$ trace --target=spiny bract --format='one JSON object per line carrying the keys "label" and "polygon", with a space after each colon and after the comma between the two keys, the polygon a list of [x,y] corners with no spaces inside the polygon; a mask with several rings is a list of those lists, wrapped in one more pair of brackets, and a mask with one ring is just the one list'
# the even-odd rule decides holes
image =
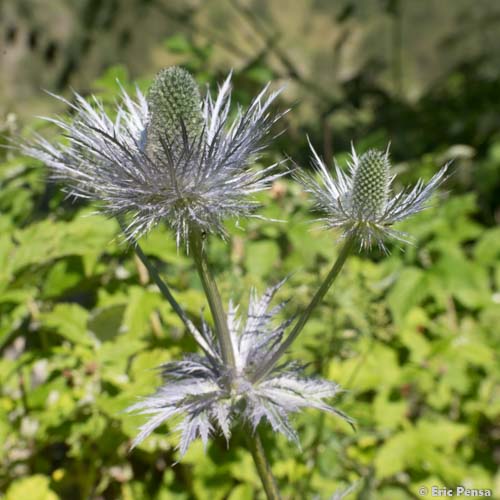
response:
{"label": "spiny bract", "polygon": [[336,180],[332,177],[325,164],[310,144],[313,155],[313,168],[319,175],[319,181],[313,175],[300,170],[294,171],[294,176],[303,186],[306,191],[312,194],[315,201],[315,208],[324,213],[324,217],[317,219],[330,228],[341,228],[344,236],[355,236],[361,248],[369,249],[375,244],[386,251],[385,240],[391,237],[404,242],[408,242],[408,235],[392,228],[392,225],[426,208],[430,197],[446,178],[447,164],[426,184],[420,179],[412,189],[405,189],[396,194],[391,194],[391,186],[394,179],[391,173],[388,149],[384,152],[376,150],[370,150],[359,157],[353,147],[348,172],[344,172],[335,162]]}
{"label": "spiny bract", "polygon": [[136,446],[165,421],[175,416],[183,417],[177,428],[181,433],[179,449],[182,457],[192,441],[200,436],[205,446],[210,435],[220,431],[229,441],[233,422],[240,420],[248,422],[254,430],[263,419],[267,420],[274,430],[297,442],[298,438],[288,419],[289,414],[307,407],[323,410],[340,416],[348,421],[352,422],[346,415],[325,403],[323,399],[334,397],[340,390],[337,384],[318,378],[306,377],[303,373],[303,367],[296,362],[288,362],[276,367],[264,378],[254,383],[252,376],[256,369],[268,360],[279,347],[284,333],[291,320],[285,321],[277,326],[273,326],[273,318],[282,310],[284,303],[269,310],[270,302],[281,284],[268,289],[262,297],[258,298],[254,290],[251,294],[247,316],[244,325],[237,314],[237,308],[230,302],[227,321],[236,362],[235,368],[231,369],[223,362],[220,349],[211,330],[205,322],[201,331],[194,334],[205,355],[189,354],[182,360],[167,363],[161,367],[163,384],[155,394],[131,406],[127,411],[138,411],[151,417],[142,427],[132,446]]}
{"label": "spiny bract", "polygon": [[251,216],[258,204],[247,196],[264,189],[279,175],[276,164],[262,169],[250,168],[265,146],[265,138],[280,115],[272,116],[270,107],[280,91],[269,93],[267,85],[246,110],[238,108],[233,118],[229,117],[231,98],[230,74],[220,88],[216,100],[209,93],[202,100],[195,81],[187,71],[176,67],[163,70],[157,75],[146,98],[137,88],[135,101],[122,89],[122,101],[114,119],[108,115],[102,102],[95,98],[90,101],[75,93],[73,102],[60,98],[74,113],[73,120],[45,118],[62,130],[65,140],[56,145],[37,135],[32,143],[20,146],[25,153],[43,161],[50,167],[54,178],[65,182],[70,196],[98,201],[106,214],[126,218],[128,238],[133,241],[163,220],[174,230],[178,246],[183,242],[187,244],[192,231],[225,235],[223,224],[225,218]]}

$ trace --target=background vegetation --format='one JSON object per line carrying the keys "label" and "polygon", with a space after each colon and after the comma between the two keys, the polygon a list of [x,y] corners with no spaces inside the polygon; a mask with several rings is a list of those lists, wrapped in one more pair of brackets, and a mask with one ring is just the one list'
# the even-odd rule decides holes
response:
{"label": "background vegetation", "polygon": [[[265,159],[270,162],[291,155],[299,164],[308,165],[307,133],[329,163],[334,153],[343,165],[352,139],[359,151],[391,142],[391,153],[403,182],[429,177],[445,161],[454,158],[453,176],[435,207],[410,220],[403,229],[415,235],[415,244],[385,257],[376,253],[351,257],[338,282],[294,346],[292,353],[310,363],[310,373],[320,373],[347,388],[336,404],[359,422],[357,433],[336,419],[308,411],[296,419],[302,451],[265,429],[266,447],[285,498],[330,498],[334,491],[360,481],[350,499],[416,499],[419,486],[490,488],[500,497],[500,371],[498,362],[500,311],[500,114],[500,55],[495,49],[500,11],[496,2],[451,1],[435,2],[386,1],[336,2],[257,2],[217,1],[181,3],[149,0],[112,1],[44,2],[34,1],[1,2],[0,125],[3,140],[36,131],[51,135],[32,114],[66,111],[40,91],[41,87],[68,95],[69,85],[84,93],[95,93],[111,106],[118,95],[117,78],[129,89],[137,82],[144,90],[158,67],[179,62],[194,72],[200,84],[220,82],[231,66],[235,68],[235,99],[244,104],[268,79],[289,83],[280,106],[294,105],[284,125],[287,129]],[[0,150],[0,495],[7,499],[262,499],[261,486],[241,435],[235,434],[229,451],[223,439],[215,439],[205,454],[198,443],[177,466],[176,437],[164,426],[130,455],[127,448],[142,418],[121,413],[136,397],[150,393],[159,381],[153,367],[195,347],[131,251],[117,242],[118,226],[114,221],[90,214],[94,208],[65,200],[59,186],[49,184],[45,167],[8,150]],[[310,228],[308,202],[296,184],[284,179],[262,196],[262,214],[287,223],[242,222],[243,228],[231,227],[229,244],[212,240],[211,257],[219,276],[223,295],[247,300],[249,286],[263,287],[293,272],[281,295],[291,299],[288,312],[305,305],[337,253],[335,235]],[[204,306],[202,290],[190,263],[164,228],[158,228],[142,243],[194,320]]]}

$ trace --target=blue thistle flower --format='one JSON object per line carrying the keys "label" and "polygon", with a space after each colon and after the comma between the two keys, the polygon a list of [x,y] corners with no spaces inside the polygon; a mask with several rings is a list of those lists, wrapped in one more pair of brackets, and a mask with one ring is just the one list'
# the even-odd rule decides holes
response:
{"label": "blue thistle flower", "polygon": [[230,301],[227,322],[235,357],[235,368],[231,369],[223,360],[219,347],[210,328],[203,321],[202,328],[195,337],[204,354],[192,354],[185,356],[183,360],[166,363],[161,368],[163,384],[156,393],[129,407],[128,411],[149,415],[150,419],[142,426],[132,445],[137,446],[159,426],[176,415],[183,418],[177,428],[181,433],[179,448],[181,456],[186,452],[190,443],[199,436],[205,445],[212,433],[221,432],[229,441],[233,422],[239,420],[247,421],[255,430],[262,420],[266,420],[276,432],[280,432],[293,441],[298,442],[298,436],[290,424],[288,415],[307,407],[323,410],[337,415],[352,423],[351,419],[338,410],[325,403],[323,399],[332,398],[341,391],[337,384],[319,378],[307,377],[303,374],[303,367],[295,362],[288,362],[276,367],[262,379],[253,383],[253,375],[258,367],[263,365],[278,349],[286,329],[292,320],[287,320],[277,326],[273,326],[273,318],[283,309],[283,303],[269,310],[271,300],[282,283],[270,288],[259,298],[254,289],[251,294],[246,320],[244,325],[237,313],[238,308]]}
{"label": "blue thistle flower", "polygon": [[259,157],[271,128],[281,115],[272,116],[270,108],[280,91],[268,93],[268,84],[245,111],[239,107],[234,118],[230,119],[231,87],[229,74],[214,101],[209,92],[202,100],[195,80],[186,70],[175,67],[159,71],[146,97],[137,88],[135,101],[122,89],[121,103],[114,120],[109,117],[100,101],[94,97],[89,102],[75,92],[73,103],[59,97],[75,114],[74,120],[44,118],[62,129],[65,141],[55,145],[38,135],[32,143],[21,146],[24,153],[45,162],[50,168],[54,178],[67,184],[66,190],[70,196],[98,201],[106,214],[113,216],[127,216],[127,236],[133,241],[145,233],[164,220],[174,231],[178,245],[187,242],[192,231],[225,235],[223,222],[227,217],[251,217],[258,204],[247,196],[264,189],[279,175],[276,164],[263,169],[250,169],[250,165]]}
{"label": "blue thistle flower", "polygon": [[348,163],[349,171],[344,173],[335,162],[336,180],[332,177],[325,164],[310,144],[313,155],[312,164],[315,171],[319,176],[319,181],[313,174],[298,170],[294,170],[294,177],[301,183],[305,190],[313,195],[316,209],[322,212],[326,215],[318,219],[328,228],[341,228],[343,236],[355,235],[362,249],[370,249],[375,243],[386,252],[385,240],[391,238],[408,243],[408,235],[392,228],[394,224],[426,208],[430,198],[437,188],[445,181],[448,165],[440,169],[426,185],[421,179],[412,189],[406,189],[396,194],[391,194],[391,186],[395,176],[391,175],[391,168],[388,149],[384,152],[372,149],[358,157],[353,146],[351,157]]}

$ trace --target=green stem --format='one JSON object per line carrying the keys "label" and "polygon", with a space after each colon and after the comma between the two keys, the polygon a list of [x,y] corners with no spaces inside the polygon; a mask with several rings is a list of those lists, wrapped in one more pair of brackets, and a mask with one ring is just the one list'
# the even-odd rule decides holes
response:
{"label": "green stem", "polygon": [[[224,363],[234,371],[236,364],[226,316],[215,280],[211,272],[203,245],[202,235],[198,232],[191,234],[190,241],[190,246],[198,273],[200,277],[209,305],[215,325],[215,329],[217,334],[222,356]],[[280,500],[281,498],[269,464],[266,458],[264,450],[259,434],[256,430],[254,435],[250,432],[246,433],[247,442],[249,447],[268,500]]]}
{"label": "green stem", "polygon": [[192,333],[197,329],[189,319],[184,311],[175,299],[164,281],[163,281],[154,265],[151,262],[144,253],[138,243],[129,232],[124,222],[118,217],[118,221],[124,234],[126,235],[128,240],[132,243],[134,250],[136,254],[148,271],[150,276],[158,287],[160,291],[176,313],[184,323],[188,330]]}
{"label": "green stem", "polygon": [[204,289],[215,325],[215,329],[218,339],[221,351],[221,355],[225,364],[234,370],[236,363],[226,317],[217,285],[209,266],[203,246],[203,242],[202,235],[198,232],[193,232],[190,237],[190,248],[193,254],[194,261]]}
{"label": "green stem", "polygon": [[259,435],[256,429],[254,435],[250,432],[246,432],[246,439],[263,486],[268,500],[280,500],[281,498],[276,482],[272,474],[271,468],[266,458],[264,449]]}
{"label": "green stem", "polygon": [[302,314],[289,335],[267,362],[263,364],[261,368],[255,372],[253,379],[254,382],[259,380],[266,376],[273,368],[278,361],[291,345],[300,333],[317,305],[319,304],[339,274],[346,260],[354,245],[356,238],[356,234],[354,231],[346,240],[333,266],[318,290],[307,307]]}

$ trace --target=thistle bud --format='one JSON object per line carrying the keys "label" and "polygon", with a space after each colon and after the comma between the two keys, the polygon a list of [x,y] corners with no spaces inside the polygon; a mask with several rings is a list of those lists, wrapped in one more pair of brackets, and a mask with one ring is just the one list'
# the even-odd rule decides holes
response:
{"label": "thistle bud", "polygon": [[344,236],[354,235],[358,241],[361,248],[370,249],[375,243],[386,252],[385,239],[394,239],[408,243],[408,235],[392,228],[392,225],[426,208],[430,197],[447,177],[447,165],[437,172],[426,185],[421,179],[411,190],[407,188],[397,194],[391,193],[392,176],[388,151],[370,150],[359,157],[353,147],[348,173],[335,165],[336,178],[332,177],[325,164],[311,146],[313,154],[313,166],[320,176],[319,182],[312,174],[298,171],[294,174],[296,178],[315,199],[317,209],[326,214],[320,220],[329,228],[341,228]]}
{"label": "thistle bud", "polygon": [[202,103],[197,83],[188,71],[176,66],[161,70],[156,76],[149,90],[147,98],[149,113],[149,123],[147,129],[147,149],[151,152],[162,151],[162,141],[167,141],[175,147],[180,147],[185,135],[188,140],[193,140],[201,131],[203,126]]}
{"label": "thistle bud", "polygon": [[390,164],[387,154],[377,150],[369,150],[360,157],[353,178],[352,205],[353,210],[362,216],[368,217],[379,216],[383,213],[388,199],[390,180]]}

